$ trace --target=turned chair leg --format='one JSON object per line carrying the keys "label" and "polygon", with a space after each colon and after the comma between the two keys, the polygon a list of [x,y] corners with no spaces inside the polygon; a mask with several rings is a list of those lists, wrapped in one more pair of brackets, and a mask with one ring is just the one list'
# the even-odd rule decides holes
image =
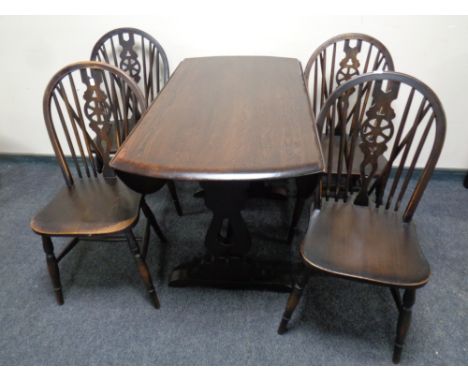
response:
{"label": "turned chair leg", "polygon": [[49,274],[52,282],[57,302],[60,306],[64,304],[62,289],[60,278],[60,274],[57,260],[54,254],[54,249],[52,241],[49,236],[42,236],[43,249],[46,254],[46,258],[48,269]]}
{"label": "turned chair leg", "polygon": [[167,242],[167,239],[161,229],[153,213],[147,204],[144,198],[143,198],[141,203],[141,207],[144,214],[148,220],[150,224],[161,241],[165,243]]}
{"label": "turned chair leg", "polygon": [[321,175],[320,174],[316,175],[313,175],[295,178],[296,184],[297,193],[295,205],[293,215],[288,234],[288,244],[291,243],[293,238],[295,229],[300,219],[306,200],[315,193],[316,195],[315,201],[314,208],[320,208],[320,197],[321,197],[319,184],[320,184]]}
{"label": "turned chair leg", "polygon": [[148,219],[146,221],[145,228],[142,245],[141,248],[141,255],[143,259],[147,259],[146,258],[148,251],[149,244],[150,228],[150,223]]}
{"label": "turned chair leg", "polygon": [[160,303],[147,265],[145,260],[141,255],[139,247],[133,232],[129,228],[125,233],[129,246],[130,250],[133,255],[137,265],[139,273],[144,283],[152,301],[155,308],[158,309],[160,308]]}
{"label": "turned chair leg", "polygon": [[283,316],[277,331],[280,335],[286,332],[288,323],[292,315],[298,304],[303,293],[304,288],[308,281],[310,274],[309,270],[305,269],[302,273],[299,278],[296,282],[292,291],[289,296]]}
{"label": "turned chair leg", "polygon": [[403,298],[402,305],[400,311],[398,320],[396,337],[395,342],[393,356],[393,363],[398,364],[400,361],[401,355],[404,343],[411,321],[412,307],[415,302],[415,296],[416,292],[415,289],[406,289]]}
{"label": "turned chair leg", "polygon": [[299,221],[305,202],[306,198],[298,196],[296,199],[293,215],[288,234],[288,238],[287,239],[289,245],[292,241],[294,236],[295,229]]}
{"label": "turned chair leg", "polygon": [[175,184],[173,181],[169,181],[167,182],[170,193],[178,215],[182,217],[183,213],[178,196],[176,189]]}

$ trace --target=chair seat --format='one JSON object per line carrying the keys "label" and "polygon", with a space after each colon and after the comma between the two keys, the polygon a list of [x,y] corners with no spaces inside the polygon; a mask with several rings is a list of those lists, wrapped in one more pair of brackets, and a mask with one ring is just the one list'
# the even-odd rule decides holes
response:
{"label": "chair seat", "polygon": [[[364,159],[364,155],[360,148],[357,146],[354,152],[353,164],[351,172],[352,176],[360,176],[360,165]],[[337,136],[333,141],[332,152],[333,163],[333,167],[330,172],[333,174],[338,174],[338,160],[340,149],[340,137]],[[328,162],[329,138],[328,136],[324,135],[321,140],[321,144],[323,151],[323,155],[326,162]],[[388,163],[387,159],[382,155],[380,155],[377,160],[378,167],[375,176],[378,176]],[[343,156],[342,161],[342,168],[341,170],[343,175],[347,175],[347,170],[344,158]]]}
{"label": "chair seat", "polygon": [[339,276],[390,286],[405,287],[418,287],[424,285],[428,280],[430,268],[419,247],[414,223],[403,223],[400,214],[381,208],[355,206],[351,203],[337,202],[324,202],[321,210],[312,210],[308,230],[301,248],[301,253],[306,264],[313,268]]}
{"label": "chair seat", "polygon": [[118,178],[106,179],[102,177],[93,178],[77,179],[72,187],[65,187],[40,211],[31,219],[31,227],[35,233],[54,236],[81,236],[115,234],[122,231],[136,223],[138,216],[141,196],[128,188]]}

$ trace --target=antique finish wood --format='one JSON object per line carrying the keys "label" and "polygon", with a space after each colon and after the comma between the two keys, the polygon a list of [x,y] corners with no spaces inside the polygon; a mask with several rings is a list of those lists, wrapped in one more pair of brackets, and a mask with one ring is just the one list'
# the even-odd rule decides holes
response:
{"label": "antique finish wood", "polygon": [[398,318],[397,331],[395,342],[393,357],[393,363],[399,363],[400,361],[401,355],[404,343],[411,321],[411,309],[415,302],[415,295],[416,291],[413,289],[405,289],[403,298],[403,302],[400,308],[400,313]]}
{"label": "antique finish wood", "polygon": [[[330,144],[329,140],[329,136],[324,135],[321,139],[321,146],[323,151],[324,159],[327,160],[331,156],[333,159],[333,163],[334,169],[332,170],[332,174],[336,174],[338,171],[338,161],[340,149],[340,145],[341,141],[338,139],[333,139],[333,146],[331,149],[332,153],[333,154],[329,155]],[[353,166],[351,169],[351,175],[353,175],[353,178],[360,178],[360,165],[364,158],[364,156],[361,150],[356,150],[354,154],[356,157],[353,161]],[[348,163],[350,163],[349,159],[347,159],[346,155],[341,155],[341,169],[345,169]],[[388,161],[382,156],[379,156],[378,159],[379,164],[378,168],[383,169]],[[348,149],[348,155],[349,153],[349,147]]]}
{"label": "antique finish wood", "polygon": [[309,198],[317,189],[322,174],[317,175],[311,175],[299,177],[295,178],[296,188],[296,200],[293,212],[291,223],[289,229],[287,241],[290,245],[294,237],[295,229],[299,221],[304,206],[307,198]]}
{"label": "antique finish wood", "polygon": [[134,257],[138,270],[143,281],[146,287],[151,299],[153,304],[156,309],[160,309],[160,303],[152,281],[152,279],[147,265],[143,256],[140,251],[139,246],[133,233],[131,229],[125,230],[125,232],[130,250]]}
{"label": "antique finish wood", "polygon": [[310,272],[306,267],[298,278],[294,285],[294,287],[288,298],[287,304],[280,323],[278,330],[278,334],[284,334],[287,330],[287,326],[292,314],[297,306],[303,293],[304,288],[306,285],[310,276]]}
{"label": "antique finish wood", "polygon": [[114,169],[148,177],[204,181],[216,180],[255,180],[297,176],[316,173],[323,170],[323,162],[300,64],[296,59],[271,57],[208,57],[186,59],[180,64],[167,85],[149,109],[145,117],[118,152],[112,163]]}
{"label": "antique finish wood", "polygon": [[186,59],[181,63],[166,86],[112,160],[112,166],[126,184],[135,190],[151,186],[150,178],[193,180],[201,182],[207,207],[214,213],[206,238],[207,256],[178,266],[171,275],[170,286],[198,285],[211,285],[229,287],[252,287],[291,290],[290,266],[254,262],[247,255],[251,245],[250,235],[241,213],[250,188],[249,181],[318,174],[323,170],[323,159],[300,64],[296,59],[271,57],[209,57]]}
{"label": "antique finish wood", "polygon": [[[324,105],[329,96],[337,87],[355,77],[369,72],[380,71],[395,71],[393,60],[389,51],[380,41],[373,37],[368,35],[357,33],[347,33],[338,35],[326,41],[315,50],[310,57],[304,71],[304,75],[310,94],[313,113],[317,116]],[[350,92],[345,95],[349,96]]]}
{"label": "antique finish wood", "polygon": [[[313,243],[313,257],[305,256],[304,261],[309,265],[322,271],[344,277],[359,278],[368,282],[381,283],[389,286],[400,287],[420,287],[427,283],[430,274],[429,265],[420,250],[415,227],[412,222],[402,224],[400,215],[383,208],[357,208],[352,203],[324,202],[320,209],[312,210],[308,230],[304,240],[304,245]],[[305,254],[308,250],[304,247],[300,250]],[[320,236],[326,239],[319,240]]]}
{"label": "antique finish wood", "polygon": [[241,214],[248,197],[249,182],[202,182],[206,206],[214,213],[205,238],[205,245],[207,249],[207,256],[195,258],[188,262],[178,265],[171,274],[169,285],[178,287],[199,285],[232,288],[267,289],[284,292],[290,292],[292,284],[292,278],[289,271],[291,267],[287,262],[258,261],[247,256],[251,245],[251,237],[247,226]]}
{"label": "antique finish wood", "polygon": [[60,274],[58,266],[58,262],[54,254],[54,249],[52,241],[50,237],[43,235],[42,238],[43,248],[46,255],[46,259],[49,273],[53,286],[56,297],[57,303],[62,306],[64,302],[60,278]]}
{"label": "antique finish wood", "polygon": [[[438,160],[445,137],[446,122],[444,112],[438,99],[431,89],[415,78],[394,71],[361,75],[342,85],[334,91],[325,104],[317,119],[317,128],[324,129],[337,126],[343,134],[330,135],[328,154],[337,139],[341,151],[345,150],[344,140],[349,138],[349,157],[347,166],[338,166],[338,171],[332,180],[329,165],[321,186],[321,193],[325,199],[319,209],[312,209],[308,230],[301,248],[301,253],[305,266],[318,273],[389,287],[399,312],[393,359],[395,363],[399,362],[404,340],[410,324],[412,306],[415,300],[415,290],[428,282],[430,271],[429,265],[420,248],[412,218]],[[290,297],[294,304],[289,303],[279,329],[283,333],[300,295],[297,291]],[[350,185],[354,163],[360,157],[360,190],[356,193]],[[353,89],[358,94],[353,102],[343,101],[341,96]],[[382,169],[379,159],[384,153],[388,153],[388,161]],[[362,93],[367,86],[369,90],[368,102],[363,101]],[[414,171],[418,163],[424,167],[420,173]],[[351,119],[338,117],[348,115],[351,110]],[[333,163],[333,157],[329,154],[328,163]],[[357,149],[361,151],[360,156],[354,154]],[[401,289],[405,291],[402,299],[400,295]],[[338,161],[344,155],[340,151]]]}
{"label": "antique finish wood", "polygon": [[134,28],[117,28],[106,33],[96,42],[92,50],[91,56],[90,60],[105,62],[113,65],[119,68],[128,74],[140,87],[144,94],[147,105],[151,104],[158,94],[168,81],[170,72],[167,56],[161,44],[153,37],[144,31]]}
{"label": "antique finish wood", "polygon": [[[46,88],[43,101],[44,118],[54,151],[66,183],[66,187],[60,190],[45,207],[31,219],[31,230],[41,235],[49,272],[57,299],[58,304],[64,304],[58,264],[73,248],[81,239],[90,238],[114,237],[119,233],[124,233],[137,264],[139,272],[155,307],[159,309],[159,301],[145,262],[149,231],[146,228],[145,243],[145,252],[141,252],[133,235],[132,228],[138,221],[140,208],[142,208],[150,224],[161,239],[165,240],[153,214],[147,205],[143,196],[129,189],[116,177],[113,169],[109,167],[112,145],[119,147],[129,133],[129,126],[134,126],[146,109],[144,96],[132,79],[119,69],[105,63],[86,61],[66,66],[53,77]],[[51,238],[59,236],[73,237],[58,256],[54,252],[54,247]],[[160,182],[159,189],[165,182]]]}
{"label": "antique finish wood", "polygon": [[[144,93],[146,104],[150,105],[154,100],[168,81],[170,72],[167,56],[164,50],[158,41],[153,37],[144,31],[134,28],[117,28],[106,33],[98,40],[92,50],[91,56],[91,60],[105,62],[118,67],[130,76],[138,85]],[[183,215],[182,208],[177,194],[176,187],[173,181],[168,181],[168,187],[176,209],[179,216]],[[117,147],[112,146],[111,151],[113,155],[116,151]],[[128,127],[130,131],[134,127],[133,125]]]}
{"label": "antique finish wood", "polygon": [[[307,64],[304,74],[311,99],[313,113],[317,116],[331,93],[340,85],[361,74],[376,71],[394,71],[393,60],[387,48],[378,40],[368,35],[356,33],[349,33],[336,36],[326,41],[313,52]],[[328,174],[333,177],[339,170],[338,166],[346,166],[349,161],[349,148],[344,140],[345,147],[342,151],[337,144],[331,145],[331,153],[328,152],[330,135],[330,131],[335,135],[341,133],[337,127],[340,117],[350,119],[350,113],[345,116],[339,116],[335,126],[318,131],[324,150],[324,157],[327,164],[330,154],[335,160],[332,166],[328,165]],[[305,200],[310,195],[300,189],[296,201],[293,219],[289,229],[288,242],[292,241],[298,219],[296,215],[300,217]],[[362,157],[359,150],[354,153],[359,157],[354,160],[355,165],[352,169],[353,176],[351,181],[355,188],[359,187],[359,177],[360,171],[359,167]],[[347,93],[343,93],[341,97],[344,107],[347,108],[348,98],[356,98],[356,92],[351,88]],[[369,90],[367,87],[362,95],[366,104],[369,98]],[[381,169],[385,166],[386,162],[385,156],[380,156],[378,161],[382,163]],[[341,150],[343,155],[340,162],[337,159]]]}
{"label": "antique finish wood", "polygon": [[117,178],[105,179],[100,176],[74,180],[73,186],[63,188],[50,200],[48,204],[35,215],[31,221],[31,226],[34,231],[42,234],[54,236],[81,236],[118,233],[135,224],[138,219],[141,196],[127,187]]}

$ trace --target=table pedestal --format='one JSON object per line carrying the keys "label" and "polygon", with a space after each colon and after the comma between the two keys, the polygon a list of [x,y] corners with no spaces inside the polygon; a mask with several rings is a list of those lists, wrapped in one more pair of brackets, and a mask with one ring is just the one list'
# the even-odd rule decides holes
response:
{"label": "table pedestal", "polygon": [[176,267],[170,276],[169,286],[209,286],[231,288],[266,289],[288,292],[292,289],[292,280],[291,267],[288,262],[273,262],[257,261],[247,257],[251,244],[250,234],[241,214],[248,196],[249,182],[205,182],[201,183],[204,193],[206,206],[213,212],[213,217],[207,232],[205,240],[207,255]]}

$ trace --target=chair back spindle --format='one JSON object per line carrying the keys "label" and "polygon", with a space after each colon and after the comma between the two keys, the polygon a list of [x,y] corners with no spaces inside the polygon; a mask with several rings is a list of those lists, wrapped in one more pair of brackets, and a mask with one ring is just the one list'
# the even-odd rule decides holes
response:
{"label": "chair back spindle", "polygon": [[[354,204],[367,207],[372,202],[378,207],[399,211],[401,206],[407,202],[402,218],[406,221],[410,221],[440,155],[445,136],[446,123],[444,111],[438,98],[432,90],[420,81],[408,75],[392,72],[376,72],[358,76],[340,86],[331,94],[317,118],[318,129],[326,130],[338,126],[341,134],[329,134],[328,144],[327,173],[323,185],[323,190],[325,198],[343,198],[346,202],[353,192],[351,185],[353,162],[356,157],[363,158],[359,164],[360,172],[360,188],[354,200]],[[385,154],[388,160],[383,168],[379,168],[379,158]],[[338,158],[334,158],[332,147],[337,144],[334,140],[338,140]],[[354,98],[342,97],[351,92],[355,94]],[[338,168],[332,178],[330,169]],[[356,156],[356,150],[360,150],[362,155]],[[422,171],[415,171],[418,166]],[[339,121],[337,126],[334,121]]]}
{"label": "chair back spindle", "polygon": [[144,94],[147,105],[151,104],[154,99],[159,93],[167,82],[169,78],[169,66],[167,57],[164,50],[157,40],[146,32],[133,28],[119,28],[108,32],[97,41],[92,50],[91,56],[91,60],[105,62],[113,65],[119,68],[128,74],[140,87]]}
{"label": "chair back spindle", "polygon": [[[336,36],[330,39],[325,42],[315,50],[309,59],[304,72],[306,83],[309,89],[313,112],[317,116],[329,95],[339,86],[345,82],[361,74],[376,71],[394,71],[394,66],[392,57],[386,47],[378,40],[368,35],[356,33],[348,33]],[[352,88],[347,95],[349,97],[352,93]]]}
{"label": "chair back spindle", "polygon": [[87,177],[97,177],[101,172],[104,177],[110,178],[115,177],[114,171],[110,168],[109,164],[111,157],[111,147],[119,147],[129,133],[129,126],[134,126],[146,108],[146,103],[143,95],[138,87],[131,78],[118,68],[104,63],[89,61],[85,61],[69,65],[61,70],[51,79],[44,94],[43,105],[44,118],[54,151],[68,187],[74,184],[72,172],[80,178]]}

